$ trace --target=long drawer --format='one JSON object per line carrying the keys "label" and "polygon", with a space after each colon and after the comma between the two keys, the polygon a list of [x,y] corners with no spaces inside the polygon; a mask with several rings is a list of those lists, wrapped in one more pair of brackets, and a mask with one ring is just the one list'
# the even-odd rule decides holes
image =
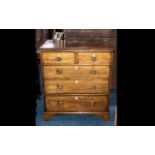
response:
{"label": "long drawer", "polygon": [[44,82],[44,86],[45,92],[46,94],[61,93],[107,93],[108,91],[109,81],[107,80],[101,80],[95,79],[94,81],[92,80],[86,79],[84,80],[78,79],[76,80],[45,80]]}
{"label": "long drawer", "polygon": [[46,96],[46,110],[49,111],[80,111],[78,112],[87,111],[107,111],[108,105],[108,97],[106,96],[77,96],[71,95],[73,96]]}
{"label": "long drawer", "polygon": [[82,78],[86,79],[91,78],[98,78],[107,79],[108,81],[109,75],[109,68],[110,70],[109,66],[43,66],[43,74],[44,78],[56,79],[59,78],[76,79],[74,78],[78,79],[77,78],[83,79]]}

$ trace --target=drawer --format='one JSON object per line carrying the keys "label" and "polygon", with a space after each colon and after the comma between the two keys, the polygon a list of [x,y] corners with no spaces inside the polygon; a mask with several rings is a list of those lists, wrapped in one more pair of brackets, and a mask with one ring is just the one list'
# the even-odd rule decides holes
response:
{"label": "drawer", "polygon": [[99,80],[97,79],[93,81],[94,80],[85,79],[87,80],[76,79],[78,80],[45,80],[44,82],[44,86],[45,92],[46,94],[61,93],[89,93],[108,93],[109,87],[109,81],[107,80]]}
{"label": "drawer", "polygon": [[42,52],[42,59],[43,65],[59,65],[70,64],[74,64],[74,59],[75,61],[74,57],[74,53],[70,52]]}
{"label": "drawer", "polygon": [[46,96],[46,110],[49,111],[80,111],[78,112],[87,111],[107,111],[108,109],[108,97],[106,96],[51,96]]}
{"label": "drawer", "polygon": [[84,52],[82,53],[83,52],[79,53],[79,64],[88,64],[99,65],[108,63],[108,65],[111,61],[112,53],[110,52]]}
{"label": "drawer", "polygon": [[75,79],[83,79],[92,78],[99,78],[108,79],[109,77],[110,67],[108,66],[43,66],[43,74],[44,78],[56,79],[58,78]]}

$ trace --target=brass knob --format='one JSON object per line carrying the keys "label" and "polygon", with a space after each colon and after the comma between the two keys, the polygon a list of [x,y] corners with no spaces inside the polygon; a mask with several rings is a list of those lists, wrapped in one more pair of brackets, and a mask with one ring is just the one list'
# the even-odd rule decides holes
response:
{"label": "brass knob", "polygon": [[61,61],[61,57],[57,57],[56,59],[57,61]]}
{"label": "brass knob", "polygon": [[62,89],[63,87],[63,85],[57,84],[57,88]]}
{"label": "brass knob", "polygon": [[96,56],[92,56],[92,61],[96,61]]}
{"label": "brass knob", "polygon": [[57,69],[56,72],[57,74],[61,74],[62,72],[62,70],[61,69]]}
{"label": "brass knob", "polygon": [[60,101],[59,99],[58,104],[58,106],[62,106],[63,105],[63,101],[62,100]]}

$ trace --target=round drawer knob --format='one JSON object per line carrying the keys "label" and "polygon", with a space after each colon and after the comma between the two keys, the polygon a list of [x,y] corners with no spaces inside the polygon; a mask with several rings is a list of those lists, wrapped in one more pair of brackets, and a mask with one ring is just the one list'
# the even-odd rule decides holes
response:
{"label": "round drawer knob", "polygon": [[61,61],[61,57],[57,57],[56,59],[57,61]]}
{"label": "round drawer knob", "polygon": [[96,56],[92,56],[92,61],[96,61]]}
{"label": "round drawer knob", "polygon": [[93,54],[91,58],[93,60],[91,61],[96,61],[96,54]]}

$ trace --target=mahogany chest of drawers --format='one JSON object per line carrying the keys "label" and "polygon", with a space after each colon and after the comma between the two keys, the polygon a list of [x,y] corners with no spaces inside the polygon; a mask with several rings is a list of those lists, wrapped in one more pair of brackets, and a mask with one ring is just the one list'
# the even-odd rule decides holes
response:
{"label": "mahogany chest of drawers", "polygon": [[92,45],[90,46],[66,46],[65,41],[60,41],[54,42],[49,40],[40,47],[40,54],[42,69],[43,84],[44,94],[44,120],[49,120],[50,116],[57,114],[93,114],[104,117],[105,119],[109,118],[109,87],[112,61],[113,57],[113,50],[109,48],[105,49],[104,47]]}

